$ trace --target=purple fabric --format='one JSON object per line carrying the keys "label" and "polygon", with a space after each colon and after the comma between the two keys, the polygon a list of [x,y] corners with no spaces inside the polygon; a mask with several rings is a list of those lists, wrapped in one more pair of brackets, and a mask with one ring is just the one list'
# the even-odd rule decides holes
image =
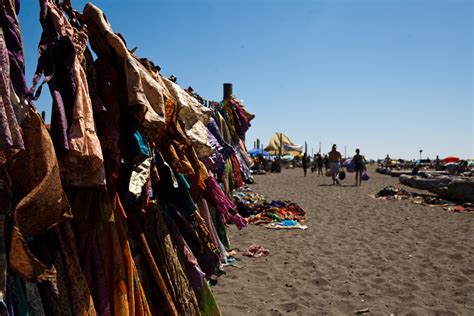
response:
{"label": "purple fabric", "polygon": [[93,298],[95,306],[99,315],[112,315],[111,302],[109,295],[109,290],[107,286],[107,282],[102,258],[98,244],[97,239],[98,238],[96,229],[90,229],[92,230],[76,233],[76,241],[79,260],[91,294]]}
{"label": "purple fabric", "polygon": [[273,207],[280,208],[286,206],[284,205],[286,204],[281,201],[277,201],[273,200],[269,203],[269,207]]}
{"label": "purple fabric", "polygon": [[248,168],[247,164],[242,156],[241,152],[239,148],[236,148],[235,150],[237,159],[239,163],[239,168],[244,179],[246,181],[250,180],[252,178],[249,167]]}
{"label": "purple fabric", "polygon": [[234,153],[234,149],[224,140],[221,134],[221,132],[214,118],[211,118],[207,126],[207,127],[210,132],[221,146],[220,153],[225,161],[226,160]]}
{"label": "purple fabric", "polygon": [[211,156],[207,157],[204,162],[208,170],[214,173],[216,173],[218,178],[221,179],[225,172],[225,161],[221,153],[222,147],[212,133],[208,129],[208,140],[212,148],[212,152]]}
{"label": "purple fabric", "polygon": [[13,155],[19,151],[24,149],[24,145],[19,126],[11,101],[10,91],[11,85],[9,67],[8,51],[3,38],[0,38],[0,89],[1,93],[0,100],[0,166],[6,162]]}
{"label": "purple fabric", "polygon": [[199,235],[196,228],[188,220],[172,205],[168,205],[167,212],[163,213],[170,216],[165,216],[168,227],[174,224],[179,230],[189,248],[195,257],[202,271],[209,277],[214,273],[220,262],[219,257],[208,245],[204,244],[203,240]]}
{"label": "purple fabric", "polygon": [[[22,39],[18,22],[18,19],[11,10],[7,10],[6,5],[2,0],[2,5],[0,5],[0,25],[4,33],[5,41],[8,48],[10,63],[10,77],[12,81],[14,90],[18,96],[23,97],[25,96],[28,90],[24,74],[25,70],[24,61],[24,57]],[[16,1],[16,14],[19,14],[19,1]]]}
{"label": "purple fabric", "polygon": [[51,124],[51,136],[57,149],[62,150],[69,150],[68,131],[69,123],[72,119],[72,110],[74,103],[74,97],[76,89],[76,84],[74,80],[74,71],[75,49],[72,39],[66,36],[58,37],[56,27],[51,19],[47,5],[47,0],[40,0],[40,10],[41,8],[40,20],[43,30],[39,46],[39,58],[37,67],[33,82],[33,87],[29,93],[32,95],[42,75],[46,76],[43,82],[40,86],[33,99],[37,99],[41,93],[43,83],[48,83],[53,102]]}
{"label": "purple fabric", "polygon": [[187,245],[183,237],[173,221],[168,219],[167,225],[173,241],[178,249],[178,253],[180,256],[184,264],[184,268],[190,285],[196,293],[200,291],[204,285],[204,279],[206,275],[201,269],[196,258],[191,251]]}
{"label": "purple fabric", "polygon": [[215,178],[211,175],[205,180],[206,186],[206,199],[213,203],[218,213],[222,218],[224,223],[231,221],[236,225],[239,230],[246,226],[247,223],[245,219],[237,212],[235,204],[226,196],[219,186]]}
{"label": "purple fabric", "polygon": [[207,202],[206,200],[201,197],[201,198],[197,200],[198,209],[201,216],[203,218],[207,228],[210,234],[211,239],[214,244],[214,245],[218,247],[220,251],[219,258],[220,256],[221,263],[225,263],[226,258],[225,257],[225,249],[222,244],[222,243],[219,238],[213,221],[211,217]]}

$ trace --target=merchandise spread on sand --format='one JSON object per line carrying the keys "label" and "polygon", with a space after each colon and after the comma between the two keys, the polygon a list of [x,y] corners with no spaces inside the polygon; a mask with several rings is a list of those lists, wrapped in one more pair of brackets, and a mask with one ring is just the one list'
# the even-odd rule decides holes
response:
{"label": "merchandise spread on sand", "polygon": [[432,207],[439,206],[443,207],[443,209],[454,212],[474,212],[474,204],[469,202],[463,203],[459,203],[451,201],[445,199],[435,195],[431,195],[415,193],[410,192],[402,188],[392,186],[388,186],[383,189],[374,195],[368,195],[376,199],[385,200],[403,200],[410,199],[413,203]]}
{"label": "merchandise spread on sand", "polygon": [[300,223],[305,220],[305,211],[297,204],[290,201],[278,200],[273,200],[270,202],[262,195],[254,193],[248,186],[244,187],[234,191],[233,196],[238,212],[244,217],[246,217],[247,222],[257,225],[265,225],[265,227],[273,229],[305,229],[308,227],[300,224]]}

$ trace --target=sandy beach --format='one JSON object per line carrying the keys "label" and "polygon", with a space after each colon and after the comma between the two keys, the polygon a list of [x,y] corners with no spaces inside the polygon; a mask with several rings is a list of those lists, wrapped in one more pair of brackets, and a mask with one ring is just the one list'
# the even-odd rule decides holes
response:
{"label": "sandy beach", "polygon": [[[301,169],[285,170],[280,174],[270,174],[254,177],[257,183],[251,186],[254,191],[265,195],[269,199],[289,199],[299,204],[307,213],[308,230],[273,230],[251,225],[239,232],[234,226],[229,229],[230,246],[241,249],[237,256],[241,260],[238,267],[226,267],[226,275],[221,276],[213,290],[224,315],[276,315],[283,314],[306,315],[344,315],[362,312],[373,315],[474,315],[474,214],[449,212],[440,207],[417,205],[409,201],[395,201],[379,200],[369,197],[388,185],[398,185],[398,179],[375,173],[374,169],[368,170],[371,178],[360,187],[353,187],[354,176],[350,173],[341,187],[330,186],[331,179],[309,173],[305,179]],[[271,251],[269,257],[249,258],[242,256],[243,251],[256,242]]]}

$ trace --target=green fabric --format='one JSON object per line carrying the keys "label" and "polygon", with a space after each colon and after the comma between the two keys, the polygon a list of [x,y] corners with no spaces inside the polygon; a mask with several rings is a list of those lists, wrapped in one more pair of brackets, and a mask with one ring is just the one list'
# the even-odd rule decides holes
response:
{"label": "green fabric", "polygon": [[233,190],[235,186],[234,185],[235,181],[234,180],[234,174],[232,164],[230,159],[229,158],[226,162],[226,177],[228,178],[229,182],[229,188],[231,192]]}
{"label": "green fabric", "polygon": [[15,274],[15,294],[16,296],[15,315],[24,316],[28,316],[30,315],[26,295],[23,287],[23,283],[19,276]]}
{"label": "green fabric", "polygon": [[204,281],[204,285],[203,287],[196,296],[197,296],[199,306],[201,313],[201,315],[214,316],[220,316],[221,312],[213,294],[207,281]]}
{"label": "green fabric", "polygon": [[221,216],[218,216],[216,211],[214,207],[213,208],[211,204],[209,204],[209,211],[213,221],[219,238],[226,250],[230,250],[230,244],[228,239],[225,225],[220,217]]}
{"label": "green fabric", "polygon": [[178,188],[174,190],[173,198],[173,202],[180,211],[187,217],[191,216],[197,209],[195,204],[189,192],[190,186],[182,174],[176,174],[176,179],[178,183]]}

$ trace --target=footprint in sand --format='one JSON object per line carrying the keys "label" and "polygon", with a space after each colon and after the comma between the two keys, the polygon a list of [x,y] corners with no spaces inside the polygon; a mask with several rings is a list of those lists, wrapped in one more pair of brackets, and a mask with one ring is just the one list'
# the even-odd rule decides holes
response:
{"label": "footprint in sand", "polygon": [[329,281],[323,278],[315,278],[317,279],[312,279],[311,282],[312,283],[315,285],[320,286],[327,286],[329,283]]}
{"label": "footprint in sand", "polygon": [[452,260],[456,261],[460,261],[464,259],[464,256],[461,254],[450,254],[446,256]]}
{"label": "footprint in sand", "polygon": [[287,302],[289,303],[284,303],[279,305],[280,309],[281,309],[288,313],[288,312],[292,312],[297,310],[298,309],[300,305],[298,303],[292,302]]}
{"label": "footprint in sand", "polygon": [[466,276],[470,276],[474,275],[474,269],[461,269],[461,272],[465,274]]}

